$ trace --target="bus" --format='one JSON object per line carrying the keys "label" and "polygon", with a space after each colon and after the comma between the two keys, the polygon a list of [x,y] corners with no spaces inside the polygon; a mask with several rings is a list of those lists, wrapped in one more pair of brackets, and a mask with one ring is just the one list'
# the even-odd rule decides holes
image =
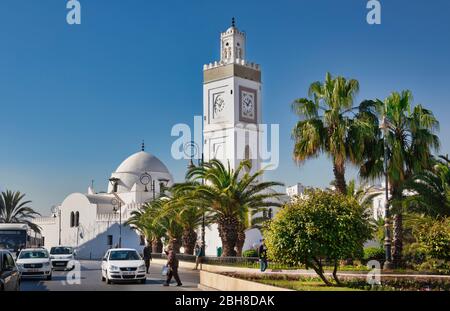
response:
{"label": "bus", "polygon": [[44,244],[44,240],[40,233],[38,233],[30,229],[27,224],[15,223],[0,223],[0,249],[5,249],[9,250],[12,254],[17,254],[20,249],[27,248],[42,247]]}

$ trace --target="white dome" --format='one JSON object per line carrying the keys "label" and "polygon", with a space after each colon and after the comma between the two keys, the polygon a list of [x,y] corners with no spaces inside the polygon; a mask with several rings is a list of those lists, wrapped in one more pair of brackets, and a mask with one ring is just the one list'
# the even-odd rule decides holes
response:
{"label": "white dome", "polygon": [[115,172],[118,173],[139,173],[152,172],[169,173],[167,167],[156,157],[144,151],[140,151],[130,156],[121,163]]}
{"label": "white dome", "polygon": [[[143,186],[140,181],[141,176],[145,173],[150,174],[151,177],[157,185],[159,180],[169,180],[169,184],[172,181],[172,177],[169,171],[162,161],[161,161],[156,157],[144,151],[140,151],[130,156],[121,163],[111,177],[119,178],[118,187],[118,192],[127,192],[133,189],[143,189]],[[112,192],[113,187],[110,183],[108,186],[108,192]]]}

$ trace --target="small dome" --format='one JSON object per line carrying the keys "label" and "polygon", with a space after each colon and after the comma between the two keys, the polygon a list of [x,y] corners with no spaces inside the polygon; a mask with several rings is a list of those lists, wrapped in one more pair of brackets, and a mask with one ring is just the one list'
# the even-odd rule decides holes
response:
{"label": "small dome", "polygon": [[144,151],[140,151],[130,156],[121,163],[115,172],[118,173],[137,173],[152,172],[169,173],[167,167],[156,157]]}
{"label": "small dome", "polygon": [[[158,181],[165,180],[172,181],[172,177],[169,171],[162,161],[153,155],[144,151],[140,151],[130,156],[119,165],[115,172],[112,173],[111,177],[119,179],[117,192],[124,192],[135,191],[144,187],[141,183],[140,178],[145,173],[150,174],[151,178],[156,182],[156,186],[158,185]],[[113,186],[109,182],[108,189],[109,193],[113,191]]]}

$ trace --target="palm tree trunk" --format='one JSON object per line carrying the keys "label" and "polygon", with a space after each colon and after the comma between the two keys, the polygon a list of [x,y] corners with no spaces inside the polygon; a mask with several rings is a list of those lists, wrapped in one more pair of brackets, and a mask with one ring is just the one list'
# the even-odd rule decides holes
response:
{"label": "palm tree trunk", "polygon": [[184,249],[184,254],[186,254],[193,255],[195,246],[197,239],[197,233],[191,228],[185,228],[183,232],[182,240],[182,244]]}
{"label": "palm tree trunk", "polygon": [[173,249],[172,250],[176,253],[179,253],[180,251],[181,244],[179,239],[174,237],[172,238],[170,238],[169,247]]}
{"label": "palm tree trunk", "polygon": [[219,235],[222,241],[222,247],[223,251],[222,253],[222,257],[236,256],[236,252],[234,248],[235,248],[237,240],[238,234],[238,220],[233,217],[221,217],[218,221],[218,225]]}
{"label": "palm tree trunk", "polygon": [[336,184],[336,188],[339,193],[346,195],[347,193],[345,175],[345,166],[344,164],[336,163],[336,160],[333,165],[333,171],[335,179]]}
{"label": "palm tree trunk", "polygon": [[393,217],[393,250],[392,255],[394,267],[401,267],[402,265],[402,261],[403,239],[403,217],[401,213],[399,212],[400,213],[396,213]]}
{"label": "palm tree trunk", "polygon": [[236,248],[237,252],[236,256],[241,257],[242,255],[242,251],[245,241],[246,236],[245,232],[245,228],[242,226],[240,226],[240,228],[238,231],[237,239],[236,244]]}
{"label": "palm tree trunk", "polygon": [[163,244],[160,238],[154,238],[152,241],[152,252],[155,253],[162,253],[163,248]]}

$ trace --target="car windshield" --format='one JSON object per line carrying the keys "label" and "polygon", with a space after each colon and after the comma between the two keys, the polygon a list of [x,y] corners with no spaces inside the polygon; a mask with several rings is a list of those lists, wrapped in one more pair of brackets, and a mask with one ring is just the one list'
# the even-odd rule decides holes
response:
{"label": "car windshield", "polygon": [[44,258],[48,258],[48,255],[46,251],[22,251],[19,256],[19,259],[31,259]]}
{"label": "car windshield", "polygon": [[139,260],[141,259],[139,255],[136,251],[132,250],[121,250],[119,251],[111,251],[110,255],[109,260]]}
{"label": "car windshield", "polygon": [[52,247],[50,251],[50,254],[55,255],[65,255],[72,254],[73,250],[71,247]]}

